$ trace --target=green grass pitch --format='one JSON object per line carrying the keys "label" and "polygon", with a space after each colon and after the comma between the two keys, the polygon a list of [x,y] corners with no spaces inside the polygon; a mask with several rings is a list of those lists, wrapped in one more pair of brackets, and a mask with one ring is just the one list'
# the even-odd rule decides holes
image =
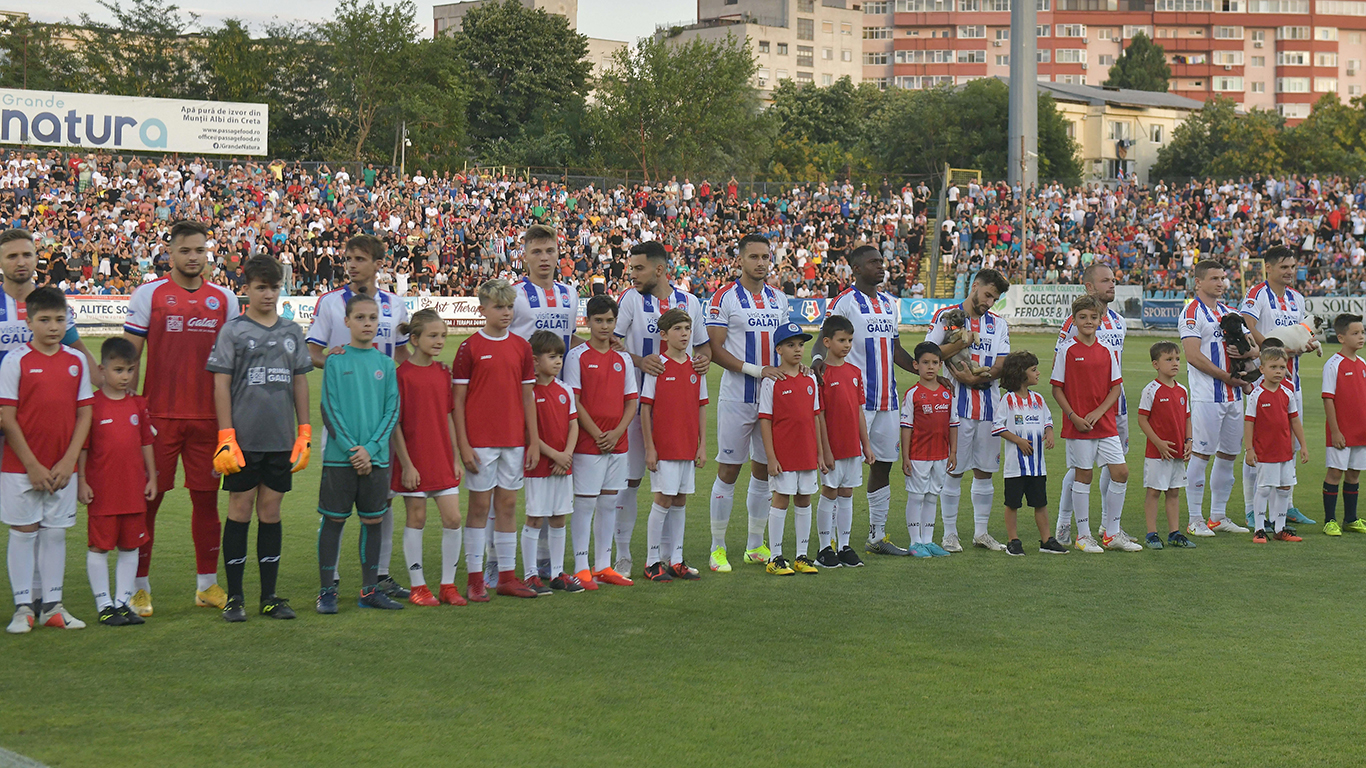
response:
{"label": "green grass pitch", "polygon": [[[0,637],[0,745],[52,765],[525,765],[529,766],[754,765],[1360,765],[1364,755],[1355,728],[1366,672],[1356,664],[1366,535],[1327,539],[1317,526],[1303,526],[1304,543],[1253,545],[1249,534],[1198,540],[1198,549],[1124,554],[1010,557],[978,550],[934,560],[869,556],[867,568],[777,579],[733,556],[736,572],[690,583],[648,584],[533,600],[495,598],[491,604],[385,613],[361,610],[347,598],[338,617],[315,615],[318,456],[285,500],[285,544],[280,590],[301,612],[294,622],[273,622],[253,614],[244,626],[226,625],[213,610],[193,607],[193,564],[186,491],[173,491],[161,511],[152,580],[156,614],[145,626],[114,630],[97,626],[84,566],[84,515],[68,539],[67,604],[90,628]],[[1323,408],[1318,400],[1321,359],[1310,356],[1303,376],[1312,463],[1300,471],[1297,506],[1321,522]],[[704,566],[709,532],[706,495],[716,468],[709,460],[689,508],[687,557]],[[1130,403],[1153,376],[1146,349],[1155,339],[1132,337],[1123,364]],[[1142,533],[1142,437],[1135,424],[1125,528]],[[352,595],[359,580],[353,520],[342,549],[343,596]],[[1055,336],[1018,334],[1013,344],[1037,352],[1046,378]],[[894,472],[890,532],[905,543],[903,480]],[[1050,520],[1054,517],[1063,463],[1062,440],[1050,454]],[[731,551],[739,553],[745,533],[744,492],[740,488],[730,530]],[[433,510],[426,542],[428,575],[438,575],[440,530]],[[866,503],[856,496],[854,539],[866,532]],[[999,474],[992,533],[1004,540]],[[965,491],[959,532],[971,534],[971,505]],[[254,600],[258,576],[249,564],[245,589]],[[644,549],[642,521],[634,542],[638,568]],[[1032,520],[1022,514],[1021,537],[1031,544]],[[1240,481],[1229,508],[1243,509]]]}

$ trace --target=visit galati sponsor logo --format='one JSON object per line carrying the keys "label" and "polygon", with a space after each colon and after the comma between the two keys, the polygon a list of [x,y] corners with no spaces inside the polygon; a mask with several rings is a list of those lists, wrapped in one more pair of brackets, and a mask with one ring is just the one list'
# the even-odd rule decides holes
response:
{"label": "visit galati sponsor logo", "polygon": [[215,333],[218,329],[219,321],[217,318],[190,318],[186,323],[186,330],[191,331]]}

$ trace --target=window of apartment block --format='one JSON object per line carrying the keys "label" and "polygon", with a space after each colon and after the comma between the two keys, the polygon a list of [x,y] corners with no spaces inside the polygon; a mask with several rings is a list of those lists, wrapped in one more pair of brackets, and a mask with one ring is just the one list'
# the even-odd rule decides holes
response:
{"label": "window of apartment block", "polygon": [[1131,124],[1124,121],[1107,121],[1108,140],[1126,140],[1132,138]]}
{"label": "window of apartment block", "polygon": [[1086,85],[1086,77],[1082,75],[1057,75],[1057,82],[1065,84]]}
{"label": "window of apartment block", "polygon": [[889,78],[885,77],[876,77],[878,78],[865,79],[865,82],[871,82],[881,91],[887,90],[889,83]]}
{"label": "window of apartment block", "polygon": [[1255,30],[1251,32],[1250,38],[1254,42],[1264,42],[1266,34],[1264,30]]}
{"label": "window of apartment block", "polygon": [[867,66],[873,66],[886,65],[890,63],[890,52],[884,51],[879,52],[865,52],[863,55],[863,63]]}
{"label": "window of apartment block", "polygon": [[1108,54],[1098,55],[1098,65],[1107,67],[1115,64],[1117,56]]}
{"label": "window of apartment block", "polygon": [[1321,93],[1338,93],[1338,78],[1314,78],[1314,91]]}
{"label": "window of apartment block", "polygon": [[1255,67],[1265,67],[1266,63],[1266,59],[1265,56],[1251,56],[1250,59],[1250,66]]}
{"label": "window of apartment block", "polygon": [[1213,90],[1220,92],[1244,92],[1244,87],[1243,78],[1239,77],[1215,77],[1213,80]]}
{"label": "window of apartment block", "polygon": [[957,52],[957,63],[986,63],[986,51],[982,50],[974,51],[969,51],[961,50]]}
{"label": "window of apartment block", "polygon": [[787,43],[779,42],[781,43],[777,43],[776,50],[776,55],[788,55],[789,47]]}
{"label": "window of apartment block", "polygon": [[1337,68],[1339,63],[1338,54],[1334,52],[1323,52],[1315,54],[1315,66]]}
{"label": "window of apartment block", "polygon": [[1050,63],[1051,57],[1051,50],[1047,49],[1036,49],[1036,63]]}
{"label": "window of apartment block", "polygon": [[788,71],[784,69],[776,69],[776,80],[780,82],[790,79],[789,76]]}
{"label": "window of apartment block", "polygon": [[1066,135],[1070,138],[1076,139],[1076,123],[1069,120],[1066,125]]}
{"label": "window of apartment block", "polygon": [[824,34],[833,35],[834,33],[834,22],[830,20],[822,21],[822,31]]}
{"label": "window of apartment block", "polygon": [[1150,137],[1152,142],[1158,144],[1162,143],[1164,134],[1163,127],[1162,125],[1152,125],[1150,129]]}
{"label": "window of apartment block", "polygon": [[985,7],[989,10],[997,12],[1010,12],[1010,0],[988,0]]}
{"label": "window of apartment block", "polygon": [[982,39],[986,37],[986,27],[983,25],[961,25],[957,27],[958,38],[975,39]]}
{"label": "window of apartment block", "polygon": [[1242,8],[1242,4],[1241,0],[1219,0],[1216,4],[1216,10],[1220,12],[1235,13],[1241,12]]}
{"label": "window of apartment block", "polygon": [[1311,111],[1311,105],[1307,104],[1278,104],[1277,107],[1279,113],[1284,117],[1288,119],[1300,119],[1308,117]]}
{"label": "window of apartment block", "polygon": [[865,15],[887,15],[891,6],[890,0],[873,0],[875,1],[863,3],[863,8]]}
{"label": "window of apartment block", "polygon": [[1009,41],[1010,28],[999,28],[995,30],[995,39],[999,41]]}
{"label": "window of apartment block", "polygon": [[995,56],[995,64],[998,66],[1009,66],[1009,55],[1001,55],[999,54]]}
{"label": "window of apartment block", "polygon": [[797,18],[797,39],[809,41],[814,40],[815,28],[814,23],[814,19],[802,18]]}
{"label": "window of apartment block", "polygon": [[845,22],[841,22],[840,28],[840,32],[842,36],[852,36],[853,32],[853,28],[851,23]]}
{"label": "window of apartment block", "polygon": [[762,41],[758,41],[758,52],[768,54],[766,53],[770,53],[770,41],[760,40]]}
{"label": "window of apartment block", "polygon": [[814,13],[815,0],[797,0],[797,12],[802,13]]}
{"label": "window of apartment block", "polygon": [[1141,32],[1151,39],[1153,36],[1153,27],[1145,25],[1125,25],[1122,30],[1124,39],[1131,39]]}
{"label": "window of apartment block", "polygon": [[759,68],[756,73],[757,83],[758,87],[763,88],[767,87],[770,76],[770,71],[766,68]]}
{"label": "window of apartment block", "polygon": [[1322,41],[1338,41],[1338,29],[1335,27],[1315,27],[1315,39]]}
{"label": "window of apartment block", "polygon": [[796,65],[800,67],[810,67],[814,66],[814,49],[810,46],[797,46],[796,51]]}
{"label": "window of apartment block", "polygon": [[982,10],[982,0],[958,0],[958,10],[961,12],[973,12]]}
{"label": "window of apartment block", "polygon": [[1308,77],[1286,77],[1286,78],[1276,78],[1276,92],[1281,93],[1306,93],[1310,92],[1310,82]]}
{"label": "window of apartment block", "polygon": [[1221,26],[1215,27],[1214,34],[1214,39],[1236,40],[1240,40],[1244,39],[1244,28],[1240,26]]}
{"label": "window of apartment block", "polygon": [[1348,95],[1353,97],[1362,95],[1362,85],[1348,85]]}
{"label": "window of apartment block", "polygon": [[1161,12],[1212,12],[1214,8],[1214,0],[1157,0],[1155,10]]}
{"label": "window of apartment block", "polygon": [[1087,59],[1087,53],[1085,49],[1059,49],[1055,51],[1055,62],[1062,64],[1071,63],[1073,64],[1086,63]]}
{"label": "window of apartment block", "polygon": [[1360,69],[1361,61],[1358,59],[1348,59],[1346,67],[1348,76],[1355,76]]}
{"label": "window of apartment block", "polygon": [[1086,25],[1078,24],[1062,24],[1058,26],[1058,37],[1069,38],[1082,38],[1086,37]]}
{"label": "window of apartment block", "polygon": [[1250,89],[1252,93],[1265,93],[1265,82],[1255,82],[1251,84],[1251,89]]}
{"label": "window of apartment block", "polygon": [[831,86],[833,83],[833,75],[828,73],[821,76],[823,86]]}
{"label": "window of apartment block", "polygon": [[892,39],[894,35],[894,29],[890,27],[864,27],[862,34],[862,38],[866,40],[871,39],[877,40],[884,39]]}
{"label": "window of apartment block", "polygon": [[1212,60],[1215,65],[1230,66],[1242,66],[1244,63],[1244,55],[1243,51],[1215,51],[1212,55]]}
{"label": "window of apartment block", "polygon": [[1036,38],[1045,38],[1050,37],[1050,25],[1036,25]]}
{"label": "window of apartment block", "polygon": [[841,49],[841,61],[848,62],[853,62],[853,51],[850,49]]}
{"label": "window of apartment block", "polygon": [[1308,66],[1310,53],[1305,51],[1284,51],[1276,53],[1277,66]]}
{"label": "window of apartment block", "polygon": [[833,61],[833,48],[826,47],[822,49],[822,55],[821,57],[823,61]]}
{"label": "window of apartment block", "polygon": [[1306,26],[1282,26],[1277,29],[1276,40],[1306,40],[1310,39],[1310,27]]}
{"label": "window of apartment block", "polygon": [[1252,13],[1287,14],[1309,14],[1310,6],[1309,0],[1247,0],[1247,12]]}
{"label": "window of apartment block", "polygon": [[799,71],[796,78],[799,83],[814,83],[814,77],[813,73]]}

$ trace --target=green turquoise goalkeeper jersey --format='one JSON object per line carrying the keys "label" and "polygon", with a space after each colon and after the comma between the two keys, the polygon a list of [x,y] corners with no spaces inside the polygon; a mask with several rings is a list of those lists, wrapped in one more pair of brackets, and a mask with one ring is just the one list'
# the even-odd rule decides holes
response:
{"label": "green turquoise goalkeeper jersey", "polygon": [[324,369],[321,410],[328,433],[323,465],[350,466],[350,450],[356,446],[363,446],[376,466],[390,465],[390,437],[399,417],[399,393],[395,365],[391,359],[376,349],[361,349],[346,345],[343,353],[328,356]]}

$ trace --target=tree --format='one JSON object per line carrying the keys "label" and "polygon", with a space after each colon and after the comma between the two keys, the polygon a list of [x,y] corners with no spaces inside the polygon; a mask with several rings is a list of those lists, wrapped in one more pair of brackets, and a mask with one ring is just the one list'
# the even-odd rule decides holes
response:
{"label": "tree", "polygon": [[40,90],[70,90],[75,79],[72,58],[58,40],[68,31],[64,25],[37,23],[25,18],[0,20],[0,87]]}
{"label": "tree", "polygon": [[1109,70],[1109,77],[1102,85],[1113,87],[1158,92],[1166,92],[1172,75],[1170,67],[1165,58],[1165,51],[1161,46],[1155,45],[1145,33],[1139,32],[1134,36],[1121,56]]}
{"label": "tree", "polygon": [[237,102],[265,102],[267,92],[278,70],[273,49],[268,43],[253,39],[245,25],[238,19],[226,19],[220,28],[208,31],[203,36],[202,63],[207,99]]}
{"label": "tree", "polygon": [[79,75],[82,79],[79,90],[116,95],[171,98],[198,98],[203,96],[203,80],[196,64],[201,41],[191,34],[199,19],[194,13],[182,18],[179,6],[160,0],[133,0],[127,8],[118,0],[99,0],[99,4],[115,17],[115,24],[105,24],[84,13],[80,16],[82,28],[75,51]]}
{"label": "tree", "polygon": [[1303,173],[1327,173],[1349,175],[1366,175],[1366,111],[1363,107],[1362,97],[1356,97],[1348,104],[1341,103],[1336,94],[1327,93],[1314,104],[1311,115],[1294,128],[1286,131],[1281,141],[1287,161],[1287,170]]}
{"label": "tree", "polygon": [[[1239,120],[1234,101],[1218,96],[1207,101],[1201,110],[1192,114],[1173,131],[1170,142],[1159,150],[1157,160],[1150,172],[1151,178],[1187,178],[1207,175],[1217,159],[1234,149],[1235,130]],[[1226,168],[1232,164],[1226,159],[1221,165]]]}
{"label": "tree", "polygon": [[774,123],[775,137],[766,175],[774,180],[824,181],[837,176],[875,177],[867,149],[873,115],[882,102],[883,94],[873,83],[864,83],[855,87],[848,77],[844,77],[825,88],[784,79],[773,92],[771,105],[765,115]]}

